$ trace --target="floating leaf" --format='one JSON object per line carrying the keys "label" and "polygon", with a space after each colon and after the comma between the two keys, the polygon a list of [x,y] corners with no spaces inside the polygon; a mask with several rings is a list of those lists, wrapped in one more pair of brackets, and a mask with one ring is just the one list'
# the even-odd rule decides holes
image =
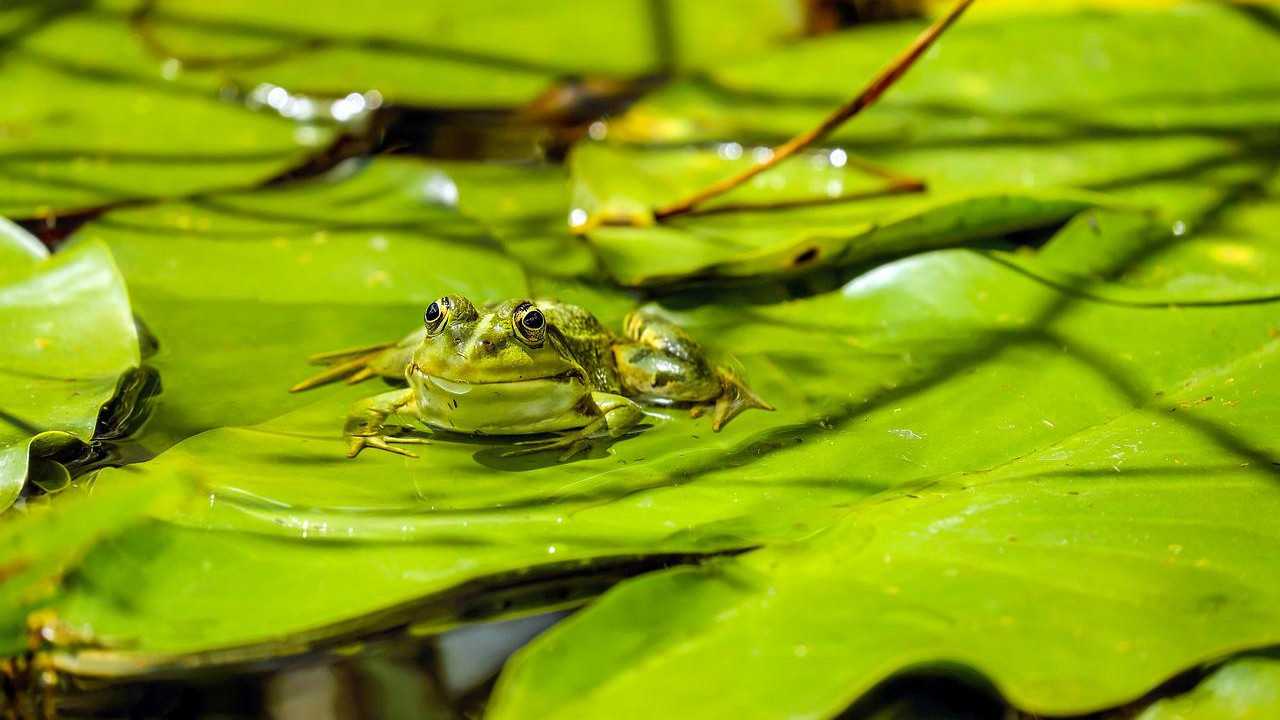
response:
{"label": "floating leaf", "polygon": [[0,655],[9,657],[28,650],[28,616],[57,595],[66,574],[71,573],[95,543],[120,531],[159,507],[176,488],[121,477],[118,482],[89,491],[77,490],[61,495],[56,506],[30,505],[22,516],[8,515],[0,525],[0,544],[7,550],[0,571]]}
{"label": "floating leaf", "polygon": [[[1013,704],[1034,714],[1073,715],[1128,702],[1189,666],[1238,650],[1280,641],[1276,555],[1280,538],[1269,519],[1280,511],[1279,446],[1270,430],[1280,417],[1273,384],[1280,342],[1267,335],[1274,303],[1248,321],[1235,308],[1195,311],[1192,345],[1179,347],[1176,361],[1129,355],[1128,340],[1191,310],[1125,310],[1054,300],[1027,316],[1028,305],[996,301],[1015,327],[996,330],[934,374],[887,393],[887,402],[856,413],[841,426],[840,444],[862,441],[852,467],[872,478],[893,478],[898,487],[853,505],[834,527],[806,542],[773,546],[735,559],[651,575],[624,585],[532,644],[510,665],[490,710],[495,717],[593,716],[611,708],[643,706],[654,714],[834,715],[883,679],[909,668],[942,663],[970,668],[986,675]],[[936,282],[917,296],[934,316],[940,343],[954,314]],[[896,274],[888,298],[925,286],[916,274],[936,261],[921,259]],[[1218,341],[1237,346],[1231,354],[1204,351]],[[1107,318],[1129,317],[1128,327],[1108,329]],[[1158,332],[1168,350],[1173,335],[1167,326]],[[1022,438],[1043,433],[1039,442],[1019,448]],[[978,284],[969,298],[981,298],[990,290]]]}
{"label": "floating leaf", "polygon": [[[371,453],[349,461],[342,456],[341,423],[350,403],[377,390],[369,385],[318,390],[312,404],[259,424],[237,423],[187,439],[132,473],[196,484],[205,502],[168,513],[98,548],[82,570],[83,581],[56,606],[65,618],[131,644],[66,660],[66,667],[99,674],[182,662],[190,653],[217,650],[205,663],[288,649],[259,644],[270,638],[306,638],[306,645],[404,620],[415,608],[439,628],[475,617],[557,605],[553,597],[532,590],[513,605],[457,605],[459,589],[536,586],[574,566],[584,574],[644,555],[682,556],[801,540],[840,553],[848,520],[880,504],[863,499],[896,486],[919,488],[937,478],[948,491],[915,515],[905,501],[885,506],[910,527],[966,508],[965,477],[1053,454],[1055,446],[1151,417],[1142,409],[1182,401],[1184,380],[1260,357],[1273,345],[1274,303],[1188,309],[1138,308],[1078,299],[992,258],[953,250],[900,261],[860,277],[840,291],[769,307],[731,300],[678,314],[683,325],[743,362],[754,386],[780,410],[744,415],[716,436],[699,420],[663,412],[647,430],[571,463],[557,464],[553,458],[501,458],[507,439],[436,438],[416,460]],[[1170,485],[1178,502],[1201,504],[1230,488],[1243,506],[1267,513],[1266,467],[1238,468],[1219,444],[1176,418],[1168,421],[1176,443],[1200,443],[1182,459],[1194,467],[1209,463],[1205,483]],[[1140,504],[1161,486],[1142,479],[1177,464],[1162,444],[1145,451],[1107,449],[1106,466],[1132,467],[1137,481],[1112,487],[1117,514]],[[1233,642],[1264,642],[1265,624],[1222,621],[1222,631],[1185,636],[1182,655],[1167,652],[1163,667],[1221,650]],[[1214,414],[1207,429],[1258,448],[1272,405],[1259,398],[1237,428]],[[1258,386],[1243,375],[1211,407],[1229,414]],[[1041,500],[1037,482],[1011,480],[989,486],[1031,504]],[[1065,492],[1077,490],[1065,459],[1049,459]],[[1153,669],[1135,666],[1124,691],[1141,693]],[[1089,217],[1063,232],[1075,242],[1091,242]],[[993,523],[1031,522],[1012,501]],[[878,664],[877,646],[850,645],[847,653]],[[880,542],[909,544],[914,536],[886,534]],[[797,562],[797,567],[832,569],[829,561]],[[991,599],[1018,606],[1018,592]],[[1227,562],[1216,543],[1209,562]],[[1159,575],[1143,575],[1132,582],[1160,582]],[[1250,595],[1229,595],[1251,607]],[[1233,504],[1231,518],[1248,522]]]}
{"label": "floating leaf", "polygon": [[[1188,6],[1175,11],[1014,17],[960,22],[883,100],[824,141],[828,146],[759,175],[751,185],[706,205],[706,213],[675,217],[649,228],[586,227],[608,270],[624,284],[639,285],[789,273],[818,264],[843,264],[1066,219],[1082,199],[1145,210],[1166,227],[1191,224],[1245,184],[1270,176],[1270,157],[1280,145],[1278,86],[1266,67],[1280,61],[1280,43],[1265,25],[1221,6]],[[572,163],[583,212],[601,221],[666,205],[768,153],[770,146],[811,127],[913,37],[914,24],[869,27],[776,51],[669,86],[640,102],[607,129],[613,148],[579,147]],[[876,183],[849,183],[853,168],[866,162],[927,183],[928,193],[865,197]],[[796,200],[808,193],[816,208],[743,212],[743,204]],[[1018,62],[993,62],[992,47]]]}
{"label": "floating leaf", "polygon": [[[0,511],[9,508],[27,482],[32,443],[43,444],[48,452],[36,452],[37,457],[53,456],[65,443],[84,444],[93,437],[103,405],[112,397],[122,374],[139,363],[138,340],[123,280],[107,248],[99,243],[86,243],[75,251],[39,261],[31,251],[31,239],[18,240],[16,233],[0,236],[0,255],[9,259],[0,269],[0,336],[6,338],[0,360],[0,451]],[[52,460],[38,460],[38,475],[58,487],[68,479],[66,469]]]}
{"label": "floating leaf", "polygon": [[217,80],[183,77],[176,67],[146,53],[129,28],[126,9],[119,4],[19,4],[0,11],[0,26],[11,22],[18,26],[0,50],[0,62],[5,78],[5,103],[0,109],[0,213],[23,218],[48,217],[136,198],[172,197],[200,191],[255,184],[299,163],[308,151],[326,142],[331,132],[321,127],[303,128],[277,115],[253,112],[242,105],[219,96]]}
{"label": "floating leaf", "polygon": [[375,89],[393,102],[446,107],[516,106],[530,101],[558,81],[581,76],[625,79],[696,68],[765,48],[801,31],[802,2],[765,0],[674,3],[639,0],[605,0],[585,4],[568,0],[555,0],[534,5],[498,0],[452,4],[411,2],[382,3],[376,12],[350,12],[350,5],[333,0],[321,4],[234,2],[206,3],[189,0],[167,0],[144,12],[139,25],[163,51],[203,67],[220,69],[245,86],[267,82],[306,92],[334,96]]}

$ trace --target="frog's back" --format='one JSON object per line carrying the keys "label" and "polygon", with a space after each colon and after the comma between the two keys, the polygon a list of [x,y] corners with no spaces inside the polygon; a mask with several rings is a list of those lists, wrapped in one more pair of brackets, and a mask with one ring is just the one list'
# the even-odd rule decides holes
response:
{"label": "frog's back", "polygon": [[565,351],[586,371],[588,381],[595,390],[619,394],[621,387],[612,352],[612,347],[615,337],[595,316],[585,309],[575,305],[552,300],[539,300],[535,302],[544,313],[557,339],[563,346]]}

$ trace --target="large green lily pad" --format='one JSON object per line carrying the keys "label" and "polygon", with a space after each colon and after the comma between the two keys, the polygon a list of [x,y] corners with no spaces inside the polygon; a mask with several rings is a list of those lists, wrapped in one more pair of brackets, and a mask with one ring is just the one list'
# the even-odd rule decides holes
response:
{"label": "large green lily pad", "polygon": [[0,69],[5,79],[5,101],[0,110],[0,213],[22,218],[49,217],[126,200],[172,197],[200,191],[257,184],[298,163],[330,137],[331,131],[321,127],[302,127],[273,113],[256,113],[239,103],[220,96],[217,78],[193,78],[145,51],[129,27],[126,14],[133,2],[17,4],[0,10],[0,27],[15,26],[0,41]]}
{"label": "large green lily pad", "polygon": [[[121,641],[117,648],[63,657],[64,667],[89,674],[113,674],[194,662],[224,662],[276,651],[269,638],[306,638],[304,645],[400,621],[416,607],[438,628],[472,617],[452,601],[463,588],[491,588],[563,575],[567,563],[585,573],[637,556],[700,553],[837,536],[874,493],[998,467],[1135,417],[1158,391],[1174,395],[1184,380],[1248,358],[1272,341],[1273,303],[1190,309],[1130,307],[1081,299],[1045,284],[993,257],[951,250],[901,261],[856,280],[842,291],[774,306],[725,303],[677,313],[680,320],[718,349],[734,353],[778,413],[748,413],[715,436],[702,421],[670,413],[644,432],[565,465],[548,458],[502,459],[506,443],[439,438],[416,459],[368,453],[353,461],[342,458],[341,421],[349,403],[377,389],[368,385],[318,390],[312,403],[260,423],[236,423],[189,438],[131,473],[194,484],[203,502],[163,513],[93,551],[56,607],[68,621]],[[1186,637],[1186,656],[1220,651],[1233,637],[1227,631]],[[1093,227],[1110,228],[1107,218],[1087,217],[1063,232],[1060,242],[1093,242]],[[554,597],[536,593],[507,608],[488,606],[488,615],[555,605]],[[1231,473],[1192,487],[1210,495],[1238,484]],[[290,363],[273,358],[267,376],[293,380]],[[1174,419],[1171,425],[1219,454],[1222,448]],[[268,411],[251,393],[245,399],[246,418]],[[1009,482],[1010,491],[1036,497],[1034,484]],[[1248,499],[1262,513],[1267,495],[1260,491]],[[1237,433],[1214,416],[1214,432]],[[1135,669],[1132,693],[1149,677]],[[171,345],[189,330],[174,324]],[[105,471],[98,482],[111,482],[118,471]],[[1213,343],[1204,342],[1208,326],[1216,327]]]}
{"label": "large green lily pad", "polygon": [[[896,487],[854,504],[831,528],[802,543],[776,545],[730,560],[656,574],[625,584],[524,650],[507,671],[491,709],[495,717],[590,716],[632,707],[660,715],[687,711],[714,716],[832,715],[889,675],[918,666],[959,665],[983,673],[1014,705],[1037,714],[1076,714],[1134,699],[1187,667],[1239,650],[1277,643],[1275,514],[1280,508],[1274,377],[1280,352],[1272,300],[1246,321],[1241,306],[1135,310],[1089,301],[1010,302],[980,283],[950,297],[941,270],[915,277],[940,260],[932,256],[881,269],[891,286],[858,280],[845,292],[901,308],[911,296],[923,305],[936,339],[954,336],[953,317],[993,304],[1007,314],[969,348],[933,374],[887,393],[887,401],[853,410],[833,443],[860,442],[855,464],[861,474],[892,479]],[[1151,330],[1162,338],[1147,352],[1134,353],[1127,344]],[[1161,325],[1174,315],[1189,323],[1182,338]],[[1203,351],[1219,342],[1241,343],[1224,356]],[[920,333],[920,317],[886,332]],[[1105,316],[1129,317],[1124,327],[1098,324]],[[1021,447],[1027,433],[1041,438]]]}
{"label": "large green lily pad", "polygon": [[[1224,6],[1193,5],[1166,12],[1139,11],[964,20],[955,26],[882,101],[823,141],[826,146],[758,176],[750,185],[705,205],[710,214],[681,216],[652,227],[598,227],[587,232],[608,270],[627,286],[793,273],[820,264],[846,264],[1045,223],[1070,215],[1072,199],[1135,206],[1166,227],[1190,223],[1246,178],[1265,177],[1280,139],[1274,130],[1280,111],[1271,66],[1280,60],[1280,42],[1265,24]],[[919,26],[901,24],[866,28],[776,51],[671,85],[645,99],[608,126],[608,151],[589,145],[576,149],[573,166],[578,207],[588,216],[637,215],[680,199],[714,179],[730,176],[775,144],[816,124],[912,39]],[[876,182],[849,180],[858,157],[928,183],[928,193],[866,198]],[[797,200],[806,195],[819,205],[800,209],[743,211],[740,204]]]}
{"label": "large green lily pad", "polygon": [[[99,243],[86,243],[75,251],[43,259],[30,237],[21,238],[16,227],[8,234],[0,235],[0,255],[6,259],[0,267],[0,334],[6,339],[0,354],[0,477],[0,512],[10,507],[26,483],[31,459],[30,445],[37,439],[51,450],[67,442],[87,443],[93,436],[102,406],[112,397],[122,374],[139,363],[138,341],[125,284],[107,248]],[[66,470],[51,460],[37,460],[39,474],[57,485],[66,480]]]}

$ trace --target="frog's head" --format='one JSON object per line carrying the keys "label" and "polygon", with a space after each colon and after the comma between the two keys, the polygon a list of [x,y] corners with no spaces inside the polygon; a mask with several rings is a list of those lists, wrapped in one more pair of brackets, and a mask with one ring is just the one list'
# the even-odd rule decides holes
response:
{"label": "frog's head", "polygon": [[540,309],[530,300],[509,300],[479,311],[467,298],[448,294],[427,306],[424,316],[426,334],[412,361],[417,371],[443,380],[466,383],[490,383],[513,382],[559,376],[575,371],[577,367],[548,335],[548,321]]}

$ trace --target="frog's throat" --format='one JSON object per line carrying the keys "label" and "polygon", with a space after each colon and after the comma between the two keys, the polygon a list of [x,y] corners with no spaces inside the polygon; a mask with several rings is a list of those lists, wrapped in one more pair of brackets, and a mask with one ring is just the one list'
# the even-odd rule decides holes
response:
{"label": "frog's throat", "polygon": [[500,380],[480,382],[465,380],[455,380],[432,374],[423,370],[415,363],[410,363],[410,373],[424,380],[449,393],[461,395],[469,392],[471,386],[482,385],[517,385],[548,381],[558,381],[569,382],[581,379],[580,372],[572,370],[553,375],[522,378],[518,380]]}

